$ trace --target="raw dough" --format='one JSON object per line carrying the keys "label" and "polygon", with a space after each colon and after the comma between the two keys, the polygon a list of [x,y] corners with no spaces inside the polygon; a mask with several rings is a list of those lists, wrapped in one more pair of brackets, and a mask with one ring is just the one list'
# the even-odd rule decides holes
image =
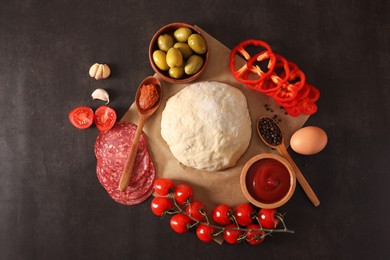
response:
{"label": "raw dough", "polygon": [[241,91],[224,83],[208,81],[204,81],[187,86],[167,101],[165,109],[162,113],[161,128],[161,135],[168,145],[175,158],[184,165],[201,170],[210,171],[218,171],[235,165],[237,161],[247,149],[251,138],[251,120],[247,106],[247,102],[245,97]]}

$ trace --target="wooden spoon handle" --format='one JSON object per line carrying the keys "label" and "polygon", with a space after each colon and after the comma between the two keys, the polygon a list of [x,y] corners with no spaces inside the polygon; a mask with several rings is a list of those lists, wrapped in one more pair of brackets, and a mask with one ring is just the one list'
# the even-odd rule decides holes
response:
{"label": "wooden spoon handle", "polygon": [[292,159],[283,145],[281,145],[276,147],[277,151],[290,163],[296,175],[296,177],[301,186],[308,197],[310,199],[314,206],[318,206],[320,205],[320,201],[303,175]]}
{"label": "wooden spoon handle", "polygon": [[142,132],[143,127],[145,123],[145,120],[142,116],[139,120],[138,125],[133,141],[128,157],[125,164],[123,172],[120,179],[119,185],[119,189],[123,192],[125,191],[130,181],[137,153],[139,140]]}

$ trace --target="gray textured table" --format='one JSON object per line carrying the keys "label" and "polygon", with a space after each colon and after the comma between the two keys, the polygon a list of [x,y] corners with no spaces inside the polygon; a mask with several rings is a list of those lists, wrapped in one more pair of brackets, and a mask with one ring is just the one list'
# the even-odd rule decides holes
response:
{"label": "gray textured table", "polygon": [[[236,259],[240,257],[270,259],[384,259],[389,257],[388,242],[390,212],[388,204],[390,176],[387,168],[390,157],[388,148],[390,125],[390,79],[388,71],[390,67],[390,1],[134,1],[4,1],[0,4],[0,150],[0,259]],[[320,89],[319,111],[307,121],[307,125],[316,125],[325,129],[329,137],[329,144],[322,153],[312,156],[292,155],[321,199],[321,206],[314,209],[299,186],[291,202],[283,207],[288,225],[296,234],[277,234],[260,246],[204,244],[198,240],[193,232],[179,236],[170,229],[168,219],[161,220],[153,215],[149,210],[150,199],[137,207],[125,207],[113,202],[105,193],[96,178],[93,148],[98,131],[93,128],[83,131],[75,130],[68,121],[68,112],[78,105],[88,105],[95,108],[101,103],[91,101],[90,95],[94,89],[101,87],[110,90],[112,105],[121,117],[134,100],[136,87],[143,78],[153,73],[147,57],[148,44],[155,31],[166,23],[180,21],[198,25],[230,48],[246,38],[264,39],[278,52],[297,63],[305,72],[309,81]],[[109,63],[113,74],[108,81],[94,81],[86,73],[93,62]]]}

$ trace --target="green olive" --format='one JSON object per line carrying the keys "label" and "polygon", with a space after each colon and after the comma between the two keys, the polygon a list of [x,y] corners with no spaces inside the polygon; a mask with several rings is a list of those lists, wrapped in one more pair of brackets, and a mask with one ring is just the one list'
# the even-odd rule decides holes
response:
{"label": "green olive", "polygon": [[179,49],[183,56],[183,59],[186,60],[193,54],[193,52],[192,50],[187,43],[178,42],[174,44],[174,48],[175,48]]}
{"label": "green olive", "polygon": [[179,49],[173,47],[169,49],[166,56],[166,61],[169,67],[177,67],[182,66],[183,62],[183,58],[182,54]]}
{"label": "green olive", "polygon": [[185,65],[184,70],[187,75],[192,75],[197,73],[202,67],[204,62],[202,57],[198,55],[192,55],[187,61]]}
{"label": "green olive", "polygon": [[192,34],[188,39],[188,44],[193,51],[199,54],[202,54],[206,53],[207,49],[207,45],[205,40],[201,35],[197,34]]}
{"label": "green olive", "polygon": [[184,73],[184,67],[182,66],[178,67],[171,68],[169,69],[169,73],[170,77],[177,79],[179,79],[183,77]]}
{"label": "green olive", "polygon": [[172,37],[168,34],[163,34],[159,36],[158,39],[157,43],[160,50],[167,52],[171,47],[173,47],[174,42]]}
{"label": "green olive", "polygon": [[174,37],[175,37],[177,41],[182,42],[186,42],[191,34],[192,34],[192,32],[190,28],[180,27],[182,28],[177,29],[174,33]]}
{"label": "green olive", "polygon": [[156,66],[161,70],[165,71],[169,69],[169,67],[166,61],[166,53],[160,50],[157,50],[153,52],[153,60]]}

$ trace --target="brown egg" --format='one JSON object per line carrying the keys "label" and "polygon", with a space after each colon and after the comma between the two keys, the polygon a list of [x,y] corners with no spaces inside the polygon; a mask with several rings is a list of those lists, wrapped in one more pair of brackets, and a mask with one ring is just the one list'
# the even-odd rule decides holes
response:
{"label": "brown egg", "polygon": [[293,150],[298,153],[304,155],[312,155],[317,153],[323,150],[326,145],[328,140],[327,135],[324,130],[318,127],[312,126],[308,126],[300,129],[293,134],[290,140],[290,145]]}

